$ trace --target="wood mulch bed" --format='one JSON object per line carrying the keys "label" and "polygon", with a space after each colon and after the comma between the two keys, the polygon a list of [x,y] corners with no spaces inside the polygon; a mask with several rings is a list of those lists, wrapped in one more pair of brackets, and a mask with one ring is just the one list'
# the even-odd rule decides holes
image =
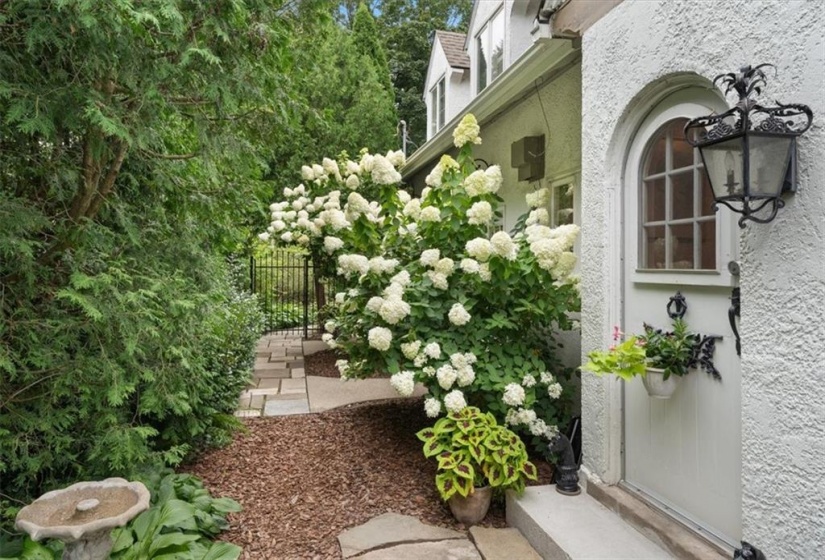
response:
{"label": "wood mulch bed", "polygon": [[[423,414],[422,398],[356,404],[319,414],[243,419],[248,432],[238,435],[228,447],[208,452],[183,469],[202,478],[207,488],[216,496],[229,496],[241,502],[244,510],[230,516],[231,528],[219,538],[242,546],[244,559],[324,559],[341,557],[337,537],[345,529],[362,524],[383,513],[392,512],[414,516],[428,524],[460,530],[467,529],[454,520],[446,504],[440,500],[434,484],[435,461],[424,458],[415,432],[433,422]],[[504,504],[495,501],[482,526],[505,527]],[[539,484],[549,484],[552,476],[552,466],[538,460]],[[307,372],[310,376],[319,373],[310,367]]]}
{"label": "wood mulch bed", "polygon": [[[307,375],[339,378],[340,374],[335,364],[336,360],[342,359],[346,359],[347,355],[337,350],[326,350],[313,354],[304,356],[305,370]],[[384,373],[378,373],[372,377],[379,378],[389,378],[391,375]]]}

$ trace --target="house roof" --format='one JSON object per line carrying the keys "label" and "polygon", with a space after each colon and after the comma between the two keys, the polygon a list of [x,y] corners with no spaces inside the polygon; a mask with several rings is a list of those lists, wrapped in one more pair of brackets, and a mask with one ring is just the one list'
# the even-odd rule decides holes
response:
{"label": "house roof", "polygon": [[443,31],[436,31],[436,35],[445,53],[448,62],[451,67],[469,69],[470,67],[470,57],[464,49],[466,36],[462,33]]}

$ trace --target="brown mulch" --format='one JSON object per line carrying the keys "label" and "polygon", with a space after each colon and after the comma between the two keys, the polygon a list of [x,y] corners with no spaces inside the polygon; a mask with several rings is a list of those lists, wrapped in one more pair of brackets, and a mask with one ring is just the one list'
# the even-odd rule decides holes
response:
{"label": "brown mulch", "polygon": [[[337,537],[345,529],[362,524],[383,513],[392,512],[414,516],[428,524],[460,530],[467,529],[454,520],[447,506],[440,499],[434,484],[435,461],[424,458],[415,432],[433,422],[423,414],[422,399],[405,399],[355,405],[317,414],[244,420],[249,433],[238,435],[229,447],[206,453],[185,470],[202,478],[207,488],[216,496],[229,496],[241,502],[244,511],[230,516],[231,528],[219,538],[242,546],[244,559],[341,558]],[[482,526],[505,527],[504,502],[495,502]],[[552,466],[538,460],[539,484],[548,484],[552,475]]]}
{"label": "brown mulch", "polygon": [[[304,356],[305,370],[307,375],[338,378],[341,376],[335,364],[336,360],[342,359],[346,359],[347,355],[337,350],[326,350],[313,354]],[[375,378],[388,378],[391,376],[386,373],[377,373],[372,376]]]}

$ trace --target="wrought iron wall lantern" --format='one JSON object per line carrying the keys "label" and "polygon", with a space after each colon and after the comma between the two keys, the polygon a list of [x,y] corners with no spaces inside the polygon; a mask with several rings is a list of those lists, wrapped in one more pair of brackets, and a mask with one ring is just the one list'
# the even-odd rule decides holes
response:
{"label": "wrought iron wall lantern", "polygon": [[766,77],[762,69],[774,65],[762,64],[754,67],[744,66],[739,72],[719,75],[714,80],[714,85],[720,83],[726,86],[725,93],[735,91],[739,97],[738,104],[722,114],[699,117],[688,122],[685,127],[685,136],[688,142],[699,149],[713,193],[716,209],[719,203],[742,215],[738,225],[743,228],[747,220],[763,224],[772,221],[784,203],[781,194],[796,191],[796,138],[810,128],[813,114],[807,105],[777,103],[776,108],[759,105],[754,98],[759,95],[766,82]]}

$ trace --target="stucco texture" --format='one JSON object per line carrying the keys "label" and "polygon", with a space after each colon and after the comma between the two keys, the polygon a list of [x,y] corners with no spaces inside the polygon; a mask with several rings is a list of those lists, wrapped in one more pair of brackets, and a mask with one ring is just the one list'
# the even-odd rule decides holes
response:
{"label": "stucco texture", "polygon": [[[619,271],[614,254],[619,248],[615,226],[626,149],[638,118],[657,93],[677,86],[687,76],[696,76],[695,84],[708,83],[717,74],[737,70],[741,65],[769,62],[777,66],[777,77],[770,71],[765,102],[806,103],[814,111],[814,125],[799,141],[799,189],[771,225],[750,224],[740,233],[742,370],[742,492],[743,536],[772,558],[821,558],[825,537],[825,372],[822,361],[825,350],[825,323],[820,316],[825,294],[825,51],[825,3],[814,1],[733,0],[705,2],[682,0],[626,0],[584,33],[582,77],[583,104],[582,169],[582,295],[582,353],[606,345],[610,324],[617,319]],[[586,467],[599,477],[615,478],[619,462],[615,444],[616,399],[610,381],[584,376],[582,397]]]}

